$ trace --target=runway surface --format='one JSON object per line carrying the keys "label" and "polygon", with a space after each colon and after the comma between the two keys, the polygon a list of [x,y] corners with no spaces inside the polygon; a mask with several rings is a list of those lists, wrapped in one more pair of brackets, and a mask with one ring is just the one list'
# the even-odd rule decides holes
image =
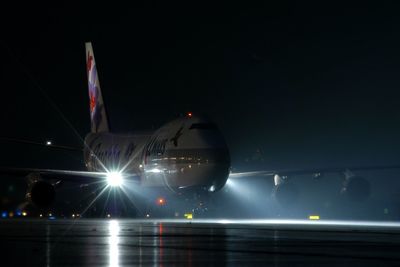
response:
{"label": "runway surface", "polygon": [[266,265],[283,266],[312,265],[347,266],[395,266],[400,264],[400,225],[393,223],[360,223],[338,222],[280,221],[251,221],[205,220],[201,221],[159,220],[98,220],[90,219],[68,220],[0,220],[1,257],[0,266],[174,266],[261,266]]}

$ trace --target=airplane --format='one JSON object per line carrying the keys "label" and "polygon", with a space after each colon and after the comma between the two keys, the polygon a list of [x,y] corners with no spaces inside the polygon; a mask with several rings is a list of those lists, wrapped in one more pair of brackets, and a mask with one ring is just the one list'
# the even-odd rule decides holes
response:
{"label": "airplane", "polygon": [[[40,208],[47,207],[54,203],[56,192],[55,188],[60,181],[71,181],[81,183],[89,181],[103,183],[108,187],[118,188],[128,181],[133,181],[139,186],[149,188],[166,188],[176,194],[187,191],[214,193],[220,191],[225,185],[229,179],[254,176],[268,176],[273,177],[275,198],[282,199],[293,197],[290,201],[295,201],[296,189],[288,178],[298,175],[309,174],[318,179],[325,173],[333,172],[342,173],[344,177],[342,191],[360,199],[365,199],[370,193],[371,188],[368,182],[362,177],[352,172],[362,170],[400,168],[400,165],[388,166],[383,166],[323,168],[300,170],[279,170],[238,173],[232,173],[230,155],[228,147],[221,132],[213,122],[204,117],[190,113],[165,124],[156,131],[134,135],[130,134],[115,134],[110,131],[106,109],[103,99],[92,44],[85,42],[91,130],[84,139],[83,146],[83,153],[84,161],[87,171],[0,167],[0,173],[23,176],[28,177],[28,190],[26,196],[29,202]],[[63,149],[68,147],[54,146]]]}
{"label": "airplane", "polygon": [[1,168],[2,173],[26,175],[29,181],[29,186],[27,198],[37,206],[42,207],[50,205],[54,200],[55,192],[54,185],[46,180],[53,179],[76,181],[80,182],[92,179],[106,182],[111,187],[118,187],[127,181],[135,181],[142,187],[165,187],[176,192],[191,189],[212,192],[218,191],[226,184],[230,171],[230,156],[228,148],[223,136],[216,125],[206,118],[189,113],[184,117],[178,118],[167,123],[154,132],[135,135],[114,134],[110,130],[106,110],[103,99],[93,49],[91,43],[86,43],[86,60],[88,83],[91,130],[84,139],[83,155],[87,171],[57,170],[21,168]]}

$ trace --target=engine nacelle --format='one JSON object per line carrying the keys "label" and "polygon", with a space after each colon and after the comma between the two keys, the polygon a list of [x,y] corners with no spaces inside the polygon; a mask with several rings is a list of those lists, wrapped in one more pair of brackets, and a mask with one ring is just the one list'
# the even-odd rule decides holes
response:
{"label": "engine nacelle", "polygon": [[50,183],[46,181],[42,180],[39,174],[30,174],[28,177],[29,180],[28,189],[26,196],[27,200],[36,206],[40,208],[46,208],[50,206],[54,203],[55,199],[55,186]]}
{"label": "engine nacelle", "polygon": [[343,186],[341,190],[341,193],[347,196],[349,200],[358,202],[366,200],[370,195],[371,193],[371,187],[370,182],[361,176],[349,176],[351,177],[346,177],[343,183]]}

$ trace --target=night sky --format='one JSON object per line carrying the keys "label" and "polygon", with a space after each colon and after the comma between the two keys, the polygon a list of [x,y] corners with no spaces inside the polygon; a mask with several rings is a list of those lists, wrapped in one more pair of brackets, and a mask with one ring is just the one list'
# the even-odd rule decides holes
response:
{"label": "night sky", "polygon": [[[55,143],[80,146],[80,141],[90,129],[88,95],[85,67],[84,41],[92,41],[100,78],[100,82],[112,130],[116,132],[132,132],[145,129],[156,129],[166,122],[189,111],[207,115],[217,123],[225,136],[231,151],[233,167],[244,168],[247,160],[256,159],[258,169],[315,167],[338,165],[398,164],[400,145],[400,25],[399,6],[386,4],[322,5],[298,3],[294,2],[253,6],[242,6],[229,4],[217,6],[155,4],[149,2],[145,4],[104,6],[97,4],[92,7],[66,4],[58,7],[28,7],[9,10],[2,19],[0,78],[2,91],[0,114],[2,127],[1,135],[43,142],[50,137]],[[36,147],[2,144],[1,165],[55,168],[64,167],[81,168],[81,154],[66,154]]]}

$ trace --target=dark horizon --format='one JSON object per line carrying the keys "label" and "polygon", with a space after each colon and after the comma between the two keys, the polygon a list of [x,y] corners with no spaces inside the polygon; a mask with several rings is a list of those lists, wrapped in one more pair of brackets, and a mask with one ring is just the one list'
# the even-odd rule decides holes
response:
{"label": "dark horizon", "polygon": [[[189,111],[210,116],[218,124],[225,136],[231,151],[234,167],[239,167],[246,159],[262,157],[266,168],[306,167],[344,164],[350,165],[398,163],[400,144],[400,112],[398,106],[400,81],[398,77],[400,57],[399,19],[395,7],[370,5],[324,6],[282,3],[252,7],[227,6],[210,8],[147,5],[122,8],[83,7],[37,8],[32,12],[22,11],[18,16],[7,18],[9,27],[1,38],[3,97],[1,110],[4,136],[43,141],[50,138],[59,144],[79,145],[79,139],[53,106],[57,107],[82,138],[89,130],[89,119],[84,50],[84,41],[93,43],[102,88],[112,129],[117,132],[130,132],[142,129],[156,129],[169,120]],[[51,160],[46,152],[44,158],[33,163],[44,166]],[[20,165],[30,165],[29,156]],[[11,157],[12,150],[1,157]],[[41,91],[51,99],[51,104]],[[37,153],[34,147],[30,155]]]}

